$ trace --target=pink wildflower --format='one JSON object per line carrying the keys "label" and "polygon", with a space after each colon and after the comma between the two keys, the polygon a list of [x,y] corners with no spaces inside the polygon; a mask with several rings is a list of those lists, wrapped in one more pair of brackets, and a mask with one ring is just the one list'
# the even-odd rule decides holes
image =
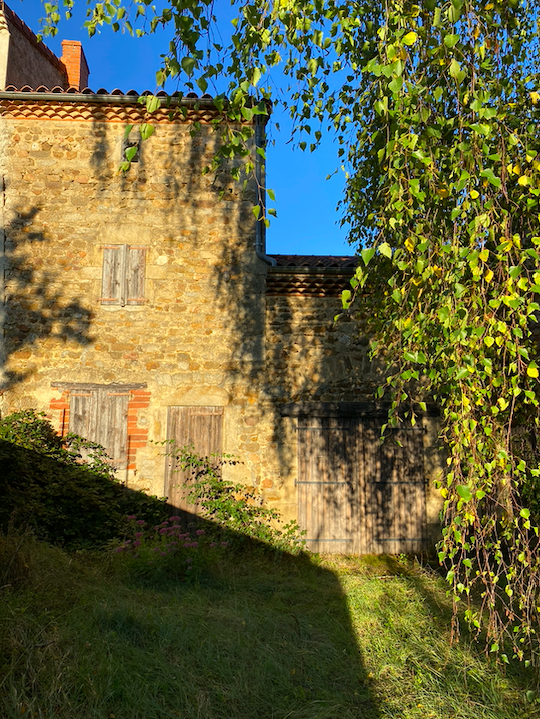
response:
{"label": "pink wildflower", "polygon": [[143,526],[147,523],[146,522],[145,520],[137,520],[136,524],[138,524],[139,526]]}
{"label": "pink wildflower", "polygon": [[138,540],[139,539],[143,536],[143,532],[137,532],[136,534],[135,532],[135,536]]}
{"label": "pink wildflower", "polygon": [[127,518],[129,520],[136,520],[136,515],[128,515]]}
{"label": "pink wildflower", "polygon": [[210,548],[214,548],[218,546],[216,542],[211,542],[209,546]]}
{"label": "pink wildflower", "polygon": [[196,541],[191,543],[191,547],[196,548],[198,547],[198,541],[197,543]]}
{"label": "pink wildflower", "polygon": [[186,563],[190,564],[193,561],[191,557],[189,557],[186,559]]}
{"label": "pink wildflower", "polygon": [[170,519],[172,521],[179,521],[182,519],[178,516],[171,516]]}
{"label": "pink wildflower", "polygon": [[198,536],[202,536],[206,534],[205,530],[201,529],[200,529],[196,531],[196,535]]}
{"label": "pink wildflower", "polygon": [[159,530],[159,534],[162,535],[167,534],[168,532],[167,528],[162,528]]}
{"label": "pink wildflower", "polygon": [[137,547],[141,546],[141,542],[137,540],[133,543],[133,547]]}
{"label": "pink wildflower", "polygon": [[221,542],[221,546],[226,547],[228,546],[228,542],[224,541],[226,542]]}
{"label": "pink wildflower", "polygon": [[115,548],[115,553],[121,553],[124,549],[124,547],[122,546]]}

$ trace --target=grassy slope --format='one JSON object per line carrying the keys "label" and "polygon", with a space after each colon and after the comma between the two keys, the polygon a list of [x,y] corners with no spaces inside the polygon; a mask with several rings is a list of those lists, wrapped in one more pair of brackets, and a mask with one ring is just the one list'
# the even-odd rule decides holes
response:
{"label": "grassy slope", "polygon": [[14,554],[14,540],[0,539],[0,677],[0,718],[28,716],[45,719],[376,719],[380,717],[458,719],[524,719],[540,715],[522,696],[530,679],[521,668],[501,670],[465,642],[451,648],[448,641],[448,610],[444,587],[437,578],[418,568],[405,568],[389,560],[319,559],[263,556],[258,552],[225,553],[189,583],[138,581],[131,578],[122,555],[70,555],[26,539]]}

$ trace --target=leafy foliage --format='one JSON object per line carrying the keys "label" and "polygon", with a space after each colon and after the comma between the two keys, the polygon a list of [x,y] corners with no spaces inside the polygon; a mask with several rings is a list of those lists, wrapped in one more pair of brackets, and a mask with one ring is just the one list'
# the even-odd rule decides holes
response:
{"label": "leafy foliage", "polygon": [[148,521],[162,521],[167,514],[164,501],[129,489],[115,481],[111,465],[106,462],[106,453],[102,447],[75,435],[68,435],[66,441],[57,435],[44,415],[25,410],[8,416],[0,421],[0,528],[5,529],[10,525],[30,527],[37,536],[53,543],[72,548],[101,546],[123,533],[126,523],[125,515],[135,512]]}
{"label": "leafy foliage", "polygon": [[201,515],[224,528],[244,536],[262,541],[276,549],[291,552],[295,554],[300,552],[303,548],[302,532],[296,522],[292,521],[284,525],[279,512],[262,505],[262,497],[255,488],[242,484],[225,481],[221,470],[225,464],[236,463],[227,455],[200,456],[189,446],[179,448],[172,442],[172,451],[168,453],[185,470],[191,473],[187,478],[189,485],[187,499],[198,507]]}

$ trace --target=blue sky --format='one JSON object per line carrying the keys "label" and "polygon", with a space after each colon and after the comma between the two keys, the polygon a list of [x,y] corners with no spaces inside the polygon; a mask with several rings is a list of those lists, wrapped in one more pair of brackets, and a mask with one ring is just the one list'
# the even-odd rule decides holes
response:
{"label": "blue sky", "polygon": [[[295,254],[355,254],[345,240],[346,229],[339,226],[340,214],[335,210],[343,188],[343,175],[337,172],[330,180],[324,180],[337,166],[336,148],[331,137],[323,138],[322,147],[314,153],[304,152],[291,146],[287,129],[288,121],[277,112],[273,116],[273,122],[279,122],[282,129],[271,128],[270,135],[275,144],[267,149],[267,186],[275,190],[278,218],[274,219],[267,233],[267,252],[272,253]],[[46,38],[45,42],[57,55],[61,55],[61,39],[81,40],[90,69],[89,85],[94,90],[119,88],[125,92],[131,89],[141,92],[147,89],[155,91],[155,73],[160,63],[160,54],[166,51],[170,39],[170,31],[162,30],[151,36],[137,38],[112,32],[108,26],[90,39],[83,25],[86,6],[84,0],[76,0],[74,18],[61,22],[58,35],[54,38]],[[8,0],[8,4],[35,33],[40,30],[39,19],[45,15],[40,0]],[[218,4],[228,5],[228,0],[218,0]]]}

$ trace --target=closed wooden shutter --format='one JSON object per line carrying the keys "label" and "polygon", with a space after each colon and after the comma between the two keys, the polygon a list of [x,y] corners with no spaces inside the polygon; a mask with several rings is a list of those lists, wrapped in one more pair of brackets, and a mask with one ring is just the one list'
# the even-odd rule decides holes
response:
{"label": "closed wooden shutter", "polygon": [[[196,453],[202,456],[208,456],[214,453],[222,453],[222,429],[223,407],[176,407],[168,408],[168,416],[167,439],[175,440],[177,446],[181,448],[188,445],[192,445]],[[186,478],[190,476],[190,471],[184,472],[174,458],[168,457],[166,462],[165,479],[165,493],[170,504],[177,508],[194,514],[198,513],[199,507],[188,502],[186,498],[189,491],[189,482],[186,486]]]}
{"label": "closed wooden shutter", "polygon": [[127,465],[127,418],[130,393],[104,389],[98,390],[99,398],[99,410],[100,414],[98,422],[99,432],[97,441],[105,447],[114,464],[117,469],[124,469]]}
{"label": "closed wooden shutter", "polygon": [[103,251],[102,292],[101,303],[107,305],[123,303],[123,292],[124,280],[123,269],[125,265],[124,258],[123,246],[115,246],[113,247],[105,247]]}
{"label": "closed wooden shutter", "polygon": [[101,303],[107,305],[145,304],[144,293],[146,248],[124,245],[104,246],[102,281],[102,292]]}
{"label": "closed wooden shutter", "polygon": [[123,392],[102,387],[89,390],[74,391],[70,392],[70,413],[69,430],[93,442],[101,444],[106,450],[111,459],[114,466],[118,469],[125,469],[127,460],[127,413],[129,398],[129,392]]}
{"label": "closed wooden shutter", "polygon": [[307,545],[313,551],[355,554],[417,552],[425,549],[426,533],[425,484],[424,479],[422,431],[414,428],[388,430],[385,442],[380,443],[381,420],[358,417],[300,417],[298,427],[298,520],[301,528],[307,530]]}
{"label": "closed wooden shutter", "polygon": [[127,304],[144,304],[145,300],[144,295],[145,265],[146,249],[142,247],[135,247],[131,246],[128,250],[126,258],[127,267],[126,268],[126,292]]}
{"label": "closed wooden shutter", "polygon": [[71,391],[70,398],[69,431],[77,434],[91,441],[97,441],[97,418],[98,402],[97,391]]}

